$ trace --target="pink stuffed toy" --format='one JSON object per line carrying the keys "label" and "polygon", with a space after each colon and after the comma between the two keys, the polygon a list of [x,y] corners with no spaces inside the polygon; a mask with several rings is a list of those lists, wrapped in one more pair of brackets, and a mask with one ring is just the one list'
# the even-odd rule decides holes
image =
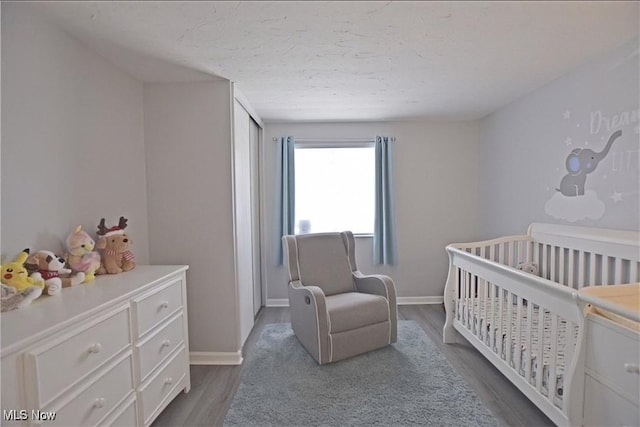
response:
{"label": "pink stuffed toy", "polygon": [[81,229],[81,225],[78,225],[73,232],[69,234],[66,240],[67,254],[67,262],[71,269],[76,272],[81,272],[85,273],[85,277],[84,282],[92,282],[95,278],[95,273],[100,266],[101,257],[99,253],[93,250],[95,246],[95,242],[85,231]]}

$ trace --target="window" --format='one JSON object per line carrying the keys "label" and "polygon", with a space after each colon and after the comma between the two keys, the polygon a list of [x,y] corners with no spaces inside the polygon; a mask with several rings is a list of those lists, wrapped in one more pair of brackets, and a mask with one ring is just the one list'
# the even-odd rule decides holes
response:
{"label": "window", "polygon": [[295,149],[295,234],[344,231],[349,230],[356,234],[373,234],[374,226],[375,182],[375,150],[373,144],[361,143],[337,147],[333,144],[313,144],[297,143]]}

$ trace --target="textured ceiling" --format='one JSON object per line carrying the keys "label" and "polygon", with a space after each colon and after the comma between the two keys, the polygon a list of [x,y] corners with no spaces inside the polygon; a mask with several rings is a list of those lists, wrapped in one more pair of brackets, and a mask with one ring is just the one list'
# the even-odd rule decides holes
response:
{"label": "textured ceiling", "polygon": [[469,119],[481,117],[580,65],[638,36],[639,26],[639,2],[214,2],[44,2],[31,5],[45,12],[69,32],[141,81],[199,80],[216,75],[234,81],[261,117],[268,121],[443,119]]}

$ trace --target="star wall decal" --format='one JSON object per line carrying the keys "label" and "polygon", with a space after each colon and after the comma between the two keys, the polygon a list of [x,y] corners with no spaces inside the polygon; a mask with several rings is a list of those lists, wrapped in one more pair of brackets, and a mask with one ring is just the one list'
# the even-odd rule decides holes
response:
{"label": "star wall decal", "polygon": [[622,195],[622,194],[616,191],[614,191],[614,193],[609,197],[615,202],[613,203],[617,203],[623,200]]}
{"label": "star wall decal", "polygon": [[572,113],[568,110],[565,110],[563,114],[564,119],[566,120],[570,118],[571,114]]}
{"label": "star wall decal", "polygon": [[569,137],[564,141],[564,143],[566,146],[570,146],[572,143],[572,139],[573,138]]}

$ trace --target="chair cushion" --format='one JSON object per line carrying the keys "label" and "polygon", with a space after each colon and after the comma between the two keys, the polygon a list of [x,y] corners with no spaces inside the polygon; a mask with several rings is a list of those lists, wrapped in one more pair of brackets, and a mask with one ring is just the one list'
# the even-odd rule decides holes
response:
{"label": "chair cushion", "polygon": [[354,291],[355,287],[352,275],[347,252],[342,236],[338,233],[327,233],[296,236],[299,272],[301,282],[306,286],[319,286],[327,296],[347,292]]}
{"label": "chair cushion", "polygon": [[389,320],[389,309],[387,300],[382,296],[353,292],[331,295],[326,298],[326,306],[329,318],[329,333],[336,333],[346,331]]}

